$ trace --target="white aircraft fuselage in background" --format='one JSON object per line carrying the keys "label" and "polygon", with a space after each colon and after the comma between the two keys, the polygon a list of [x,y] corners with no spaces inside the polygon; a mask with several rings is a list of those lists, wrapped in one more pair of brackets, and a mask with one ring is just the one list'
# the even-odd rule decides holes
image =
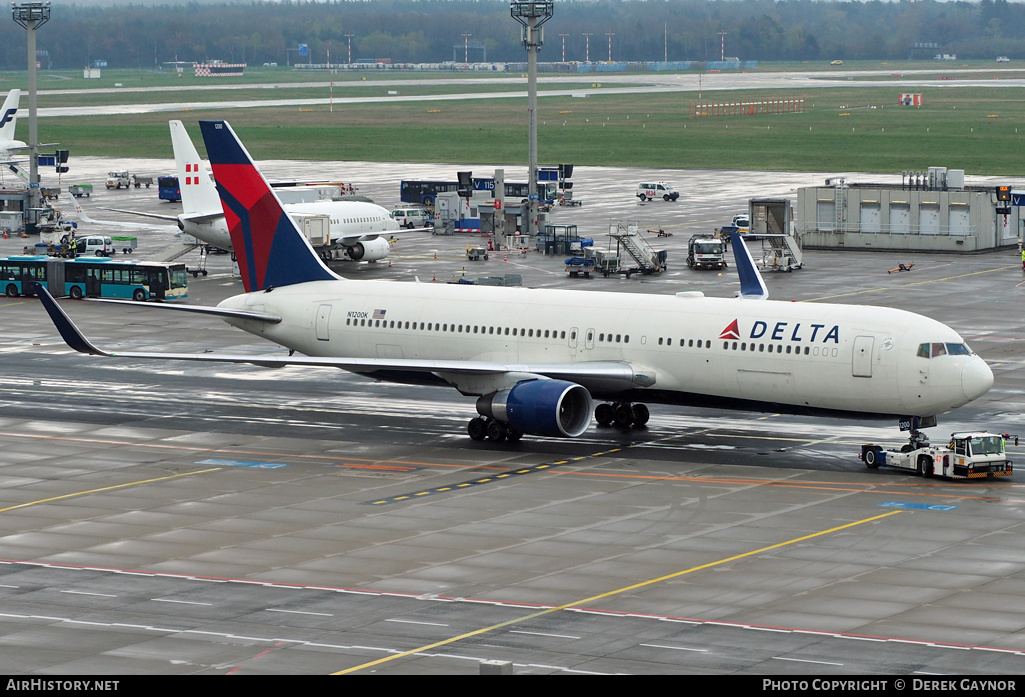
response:
{"label": "white aircraft fuselage in background", "polygon": [[[399,226],[386,209],[373,203],[360,201],[314,201],[295,204],[282,204],[289,214],[314,215],[328,215],[330,219],[330,232],[331,246],[343,246],[353,261],[374,261],[388,257],[389,245],[383,235],[401,230]],[[203,242],[232,252],[230,236],[223,215],[204,221],[191,220],[185,212],[179,218],[179,229]]]}

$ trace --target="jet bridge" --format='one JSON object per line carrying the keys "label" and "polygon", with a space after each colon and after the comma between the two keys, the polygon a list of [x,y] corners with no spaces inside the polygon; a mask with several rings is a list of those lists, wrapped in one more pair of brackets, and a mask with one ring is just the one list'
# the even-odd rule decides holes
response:
{"label": "jet bridge", "polygon": [[761,239],[761,253],[760,268],[764,270],[776,270],[791,271],[795,268],[799,269],[803,267],[803,247],[794,227],[792,205],[789,199],[771,198],[749,200],[750,221],[750,233],[743,235],[745,239]]}

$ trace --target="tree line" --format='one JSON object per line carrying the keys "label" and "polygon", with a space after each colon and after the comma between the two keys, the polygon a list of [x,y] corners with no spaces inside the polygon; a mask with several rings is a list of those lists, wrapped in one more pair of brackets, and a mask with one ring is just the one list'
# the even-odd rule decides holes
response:
{"label": "tree line", "polygon": [[[110,68],[155,68],[175,60],[291,64],[302,62],[326,63],[329,48],[332,62],[346,62],[350,44],[352,60],[385,58],[395,62],[440,62],[465,59],[464,41],[482,42],[485,50],[470,48],[469,61],[480,61],[485,52],[489,62],[520,62],[525,60],[518,23],[510,16],[509,3],[498,0],[370,0],[343,2],[304,2],[198,3],[150,5],[59,5],[52,8],[51,20],[36,33],[42,68],[77,69],[103,59]],[[842,59],[901,60],[950,53],[964,59],[997,57],[1025,58],[1025,4],[996,0],[973,2],[898,1],[830,2],[811,0],[670,0],[638,2],[555,0],[553,17],[545,25],[541,61],[571,61],[607,61],[620,61],[713,61],[725,56],[764,61],[812,61]],[[0,24],[0,70],[24,70],[26,63],[26,31],[9,20]],[[308,55],[300,55],[299,44],[308,45]]]}

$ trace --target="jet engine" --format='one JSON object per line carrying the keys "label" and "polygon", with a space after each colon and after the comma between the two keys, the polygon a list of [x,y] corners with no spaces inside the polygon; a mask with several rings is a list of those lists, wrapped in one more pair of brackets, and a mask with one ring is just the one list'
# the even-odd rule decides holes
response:
{"label": "jet engine", "polygon": [[352,261],[374,261],[386,258],[390,250],[388,243],[384,238],[378,237],[373,239],[356,242],[353,246],[349,246],[345,247],[347,254]]}
{"label": "jet engine", "polygon": [[582,385],[566,381],[549,379],[539,379],[519,382],[513,388],[477,398],[477,411],[482,415],[505,423],[522,433],[558,437],[575,437],[581,435],[590,425],[592,406],[590,394]]}

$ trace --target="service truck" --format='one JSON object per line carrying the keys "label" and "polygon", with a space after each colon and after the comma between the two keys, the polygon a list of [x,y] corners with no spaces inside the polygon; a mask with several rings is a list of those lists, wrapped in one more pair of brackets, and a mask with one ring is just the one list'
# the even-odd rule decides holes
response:
{"label": "service truck", "polygon": [[951,434],[949,443],[944,445],[931,445],[927,437],[919,431],[912,431],[910,441],[899,450],[886,449],[874,444],[862,444],[860,457],[868,467],[874,469],[882,465],[913,471],[924,477],[940,476],[955,479],[981,478],[1012,475],[1013,463],[1006,457],[1005,444],[1006,438],[1013,438],[1016,444],[1018,437],[984,432],[958,432]]}
{"label": "service truck", "polygon": [[106,189],[119,189],[123,188],[128,189],[131,185],[131,178],[128,171],[110,171],[105,183]]}
{"label": "service truck", "polygon": [[725,251],[726,244],[724,239],[705,234],[696,234],[691,237],[688,244],[688,250],[687,263],[690,268],[712,268],[719,269],[726,268]]}

